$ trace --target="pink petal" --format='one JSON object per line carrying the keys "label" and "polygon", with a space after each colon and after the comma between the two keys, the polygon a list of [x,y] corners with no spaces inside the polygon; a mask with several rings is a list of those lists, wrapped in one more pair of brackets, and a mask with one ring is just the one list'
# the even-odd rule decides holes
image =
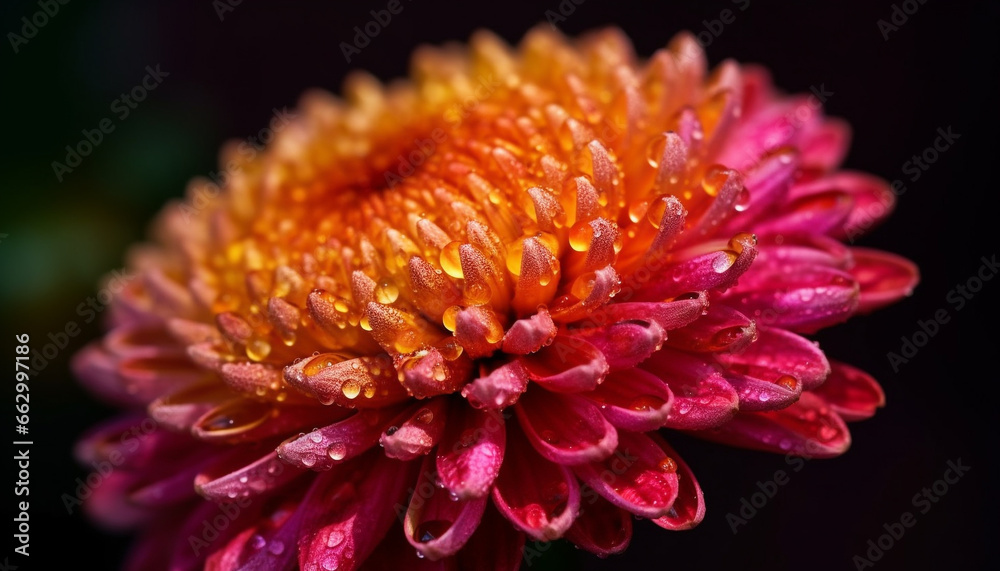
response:
{"label": "pink petal", "polygon": [[567,531],[565,538],[581,548],[602,558],[612,554],[620,553],[627,548],[632,536],[632,514],[597,496],[591,496],[582,508],[572,527]]}
{"label": "pink petal", "polygon": [[557,328],[547,310],[543,308],[539,308],[538,312],[527,318],[519,319],[512,324],[505,334],[501,344],[503,352],[509,354],[524,355],[532,353],[551,343],[557,333]]}
{"label": "pink petal", "polygon": [[601,410],[589,400],[576,395],[560,395],[537,389],[525,394],[514,409],[525,435],[538,452],[550,461],[562,464],[576,464],[601,460],[612,454],[618,444],[617,433],[613,425],[601,414]]}
{"label": "pink petal", "polygon": [[846,218],[841,224],[826,231],[828,235],[841,239],[846,238],[852,242],[859,236],[873,228],[892,212],[896,202],[894,194],[885,180],[865,173],[850,171],[839,171],[806,183],[793,186],[789,195],[794,198],[813,196],[826,192],[833,191],[844,193],[852,197],[853,207]]}
{"label": "pink petal", "polygon": [[531,380],[551,391],[568,393],[591,390],[603,381],[609,370],[609,366],[600,350],[581,338],[569,335],[558,335],[551,345],[533,354],[522,357],[520,361]]}
{"label": "pink petal", "polygon": [[401,418],[404,408],[400,405],[392,407],[360,410],[345,419],[300,436],[290,438],[277,447],[278,456],[285,462],[301,468],[316,470],[327,470],[365,452],[377,443],[382,432],[392,424],[398,425],[404,418]]}
{"label": "pink petal", "polygon": [[[793,377],[783,375],[778,377],[778,381],[765,380],[727,370],[723,375],[736,391],[740,399],[739,410],[745,412],[774,410],[784,408],[798,400],[802,390],[802,384]],[[763,373],[767,374],[771,372],[765,369]]]}
{"label": "pink petal", "polygon": [[827,119],[804,133],[798,147],[802,156],[802,163],[808,167],[828,170],[837,168],[841,163],[848,149],[851,135],[849,126],[846,122],[835,119]]}
{"label": "pink petal", "polygon": [[472,409],[459,400],[455,400],[449,414],[446,430],[437,450],[436,465],[441,484],[454,495],[463,500],[484,497],[489,493],[503,462],[506,439],[506,430],[503,415],[494,411],[483,411]]}
{"label": "pink petal", "polygon": [[313,489],[302,502],[300,509],[303,513],[302,529],[292,537],[288,550],[294,555],[296,540],[298,545],[298,563],[301,569],[310,569],[310,565],[348,571],[355,569],[369,556],[402,512],[408,488],[412,483],[418,464],[414,462],[399,462],[374,452],[361,459],[361,464],[343,466],[329,473],[319,475]]}
{"label": "pink petal", "polygon": [[756,320],[758,327],[762,325],[780,327],[799,332],[808,333],[844,321],[856,312],[859,301],[859,287],[850,274],[833,268],[817,266],[794,273],[755,273],[753,269],[745,276],[738,287],[726,292],[723,297],[726,304],[739,309],[743,313]]}
{"label": "pink petal", "polygon": [[705,516],[706,508],[702,491],[692,471],[676,452],[659,434],[654,433],[649,435],[657,445],[676,463],[679,486],[678,495],[667,515],[652,520],[653,523],[663,528],[675,531],[690,529],[698,525]]}
{"label": "pink petal", "polygon": [[608,304],[599,310],[592,312],[585,323],[601,324],[618,322],[635,319],[654,322],[663,329],[669,331],[687,325],[702,315],[708,307],[708,298],[702,291],[680,296],[671,301],[661,302],[628,302]]}
{"label": "pink petal", "polygon": [[704,357],[668,348],[664,348],[643,364],[642,368],[660,378],[669,388],[674,396],[674,401],[665,424],[669,428],[695,430],[716,426],[730,420],[738,409],[739,399],[735,390],[724,378],[718,364],[706,361]]}
{"label": "pink petal", "polygon": [[229,443],[252,442],[274,436],[283,435],[343,417],[351,412],[347,409],[330,409],[317,406],[304,406],[298,405],[288,406],[238,397],[226,401],[201,416],[191,427],[191,433],[202,441],[216,443]]}
{"label": "pink petal", "polygon": [[832,362],[832,373],[822,385],[811,392],[826,401],[830,408],[846,421],[855,421],[869,418],[874,415],[876,409],[885,405],[885,395],[878,383],[868,374],[849,365],[837,362]]}
{"label": "pink petal", "polygon": [[660,348],[668,335],[657,323],[638,319],[615,323],[597,328],[575,330],[574,335],[587,341],[602,352],[611,371],[631,369],[651,355]]}
{"label": "pink petal", "polygon": [[283,486],[304,473],[299,469],[282,463],[273,450],[257,458],[259,451],[248,453],[242,450],[235,450],[223,456],[212,464],[203,468],[193,480],[196,491],[204,497],[217,502],[231,501],[237,498],[255,497]]}
{"label": "pink petal", "polygon": [[715,429],[694,433],[703,438],[740,447],[812,457],[824,458],[837,456],[846,451],[850,444],[850,434],[842,419],[825,402],[822,398],[805,391],[796,403],[784,409],[768,412],[740,413],[731,421]]}
{"label": "pink petal", "polygon": [[377,408],[405,400],[409,396],[398,380],[392,361],[386,354],[353,358],[347,355],[336,353],[324,353],[288,366],[284,370],[284,378],[290,385],[315,398],[325,405],[335,404],[350,408]]}
{"label": "pink petal", "polygon": [[573,467],[576,474],[597,493],[615,505],[637,515],[649,518],[657,518],[668,514],[678,494],[678,478],[676,472],[676,462],[665,453],[657,444],[644,434],[623,431],[620,436],[619,447],[614,456],[603,461]]}
{"label": "pink petal", "polygon": [[447,406],[448,400],[444,398],[433,398],[425,401],[424,406],[417,408],[398,426],[392,426],[386,429],[380,437],[379,441],[384,450],[387,457],[403,461],[409,461],[429,453],[438,443],[445,431]]}
{"label": "pink petal", "polygon": [[654,375],[640,369],[611,373],[604,383],[591,392],[580,395],[600,406],[602,414],[616,428],[639,432],[653,431],[663,426],[667,419],[674,400],[672,394],[666,384]]}
{"label": "pink petal", "polygon": [[449,339],[440,346],[417,351],[410,354],[394,356],[393,363],[399,380],[392,381],[404,388],[410,396],[420,399],[457,392],[469,379],[473,365],[472,359],[465,353],[455,351],[462,348],[453,339]]}
{"label": "pink petal", "polygon": [[830,373],[830,365],[825,355],[816,344],[798,335],[782,329],[769,327],[760,327],[758,334],[758,339],[741,352],[716,354],[717,359],[732,372],[779,384],[793,390],[795,385],[802,384],[802,390],[811,390],[821,384]]}
{"label": "pink petal", "polygon": [[667,345],[679,349],[695,352],[738,352],[757,339],[757,330],[755,321],[732,308],[721,304],[711,305],[706,314],[689,325],[672,331],[667,341]]}
{"label": "pink petal", "polygon": [[527,388],[529,380],[527,371],[520,359],[513,359],[497,367],[489,373],[474,380],[463,387],[461,393],[473,407],[497,410],[503,409],[516,403],[520,396]]}
{"label": "pink petal", "polygon": [[899,256],[877,250],[862,248],[851,248],[854,264],[849,270],[860,286],[859,313],[867,313],[896,302],[905,297],[911,295],[919,280],[919,270],[912,262]]}
{"label": "pink petal", "polygon": [[672,297],[691,291],[717,290],[723,291],[735,284],[737,279],[748,269],[757,255],[756,238],[750,234],[741,233],[729,240],[717,240],[700,244],[694,247],[672,253],[672,262],[664,265],[656,274],[657,278],[653,280],[638,292],[636,300],[651,300]]}
{"label": "pink petal", "polygon": [[504,517],[532,538],[542,541],[548,541],[561,537],[572,524],[580,506],[580,491],[577,479],[567,467],[549,462],[537,454],[520,430],[511,429],[508,434],[509,445],[507,455],[492,493],[493,503]]}
{"label": "pink petal", "polygon": [[738,213],[726,222],[719,230],[720,235],[730,235],[737,232],[744,232],[754,227],[755,222],[768,214],[775,204],[780,203],[794,179],[794,175],[800,165],[799,154],[793,149],[785,147],[767,154],[752,166],[745,179],[746,195],[740,197],[737,207]]}
{"label": "pink petal", "polygon": [[806,234],[810,233],[825,234],[834,234],[842,229],[855,206],[851,195],[838,191],[831,191],[792,198],[771,212],[769,216],[755,223],[754,230],[761,235]]}
{"label": "pink petal", "polygon": [[553,320],[560,323],[567,323],[587,318],[592,311],[607,304],[616,295],[620,288],[620,279],[613,267],[609,266],[604,268],[577,276],[576,281],[584,284],[580,293],[585,293],[584,297],[580,298],[573,294],[567,294],[553,300],[550,309]]}
{"label": "pink petal", "polygon": [[404,529],[408,542],[427,558],[434,560],[453,555],[464,546],[479,524],[487,503],[485,496],[468,500],[452,500],[448,491],[438,487],[433,480],[433,457],[427,456],[425,460],[404,520]]}

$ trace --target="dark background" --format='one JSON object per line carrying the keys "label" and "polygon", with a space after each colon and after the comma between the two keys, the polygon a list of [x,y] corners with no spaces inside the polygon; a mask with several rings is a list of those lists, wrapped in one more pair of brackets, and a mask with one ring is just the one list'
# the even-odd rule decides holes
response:
{"label": "dark background", "polygon": [[[910,498],[943,475],[947,461],[959,459],[972,469],[875,564],[878,569],[983,568],[989,541],[998,539],[994,399],[997,380],[995,306],[1000,280],[991,281],[959,311],[945,299],[949,291],[977,273],[983,256],[997,254],[996,190],[997,4],[937,1],[894,3],[915,12],[885,39],[876,22],[892,18],[893,2],[776,2],[719,0],[641,5],[620,0],[586,0],[557,25],[567,34],[617,24],[633,39],[638,54],[647,56],[684,28],[700,33],[728,7],[737,17],[706,45],[712,65],[727,57],[767,64],[779,86],[797,93],[821,86],[832,92],[825,109],[851,122],[855,138],[845,166],[906,183],[895,215],[861,242],[908,256],[920,265],[924,278],[912,297],[892,307],[823,332],[819,338],[829,355],[870,370],[884,385],[889,404],[874,419],[853,425],[854,446],[840,459],[810,461],[735,536],[725,518],[786,464],[784,458],[676,437],[671,439],[695,471],[709,502],[706,520],[694,531],[671,534],[640,521],[627,554],[602,561],[560,543],[532,568],[845,569],[905,511],[916,512]],[[386,2],[243,2],[219,18],[211,1],[74,1],[64,6],[15,54],[7,39],[0,48],[3,62],[0,245],[4,348],[11,353],[14,333],[28,332],[37,346],[72,320],[84,328],[32,383],[31,558],[10,557],[22,569],[52,569],[59,560],[95,569],[115,569],[128,545],[127,538],[102,534],[77,514],[69,517],[60,500],[86,472],[71,461],[72,444],[82,430],[112,413],[78,388],[67,371],[68,356],[99,333],[98,322],[85,324],[74,308],[96,291],[99,277],[122,264],[125,247],[143,237],[148,221],[167,199],[180,197],[189,178],[216,170],[217,150],[226,139],[250,137],[267,124],[274,108],[293,107],[302,91],[315,86],[336,92],[349,68],[364,68],[385,80],[405,75],[411,50],[419,44],[467,40],[473,30],[486,26],[512,42],[559,7],[559,0],[531,3],[511,0],[455,7],[403,0],[404,10],[347,65],[339,47]],[[57,183],[50,164],[110,112],[109,104],[158,63],[170,76],[71,173]],[[952,318],[911,361],[894,372],[886,357],[942,307]],[[915,182],[903,170],[904,162],[933,144],[937,129],[950,127],[961,137]],[[6,1],[0,31],[20,33],[22,18],[40,10],[34,1]]]}

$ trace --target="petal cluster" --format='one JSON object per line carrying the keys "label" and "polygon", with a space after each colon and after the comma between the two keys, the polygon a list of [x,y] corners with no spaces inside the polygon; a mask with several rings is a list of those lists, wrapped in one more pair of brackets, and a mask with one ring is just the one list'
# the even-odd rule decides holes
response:
{"label": "petal cluster", "polygon": [[[702,493],[690,468],[665,440],[671,428],[730,445],[818,457],[842,454],[851,442],[845,422],[869,417],[885,400],[877,383],[862,371],[830,360],[806,335],[907,295],[918,279],[915,266],[896,255],[843,245],[891,209],[893,197],[884,180],[838,169],[849,142],[847,125],[824,117],[816,99],[775,92],[765,71],[726,60],[710,72],[695,39],[683,33],[647,60],[638,59],[621,33],[610,29],[571,41],[540,27],[513,49],[486,32],[473,36],[469,48],[420,49],[409,81],[385,86],[362,74],[348,81],[343,99],[312,92],[303,99],[299,117],[253,160],[225,148],[222,163],[236,166],[225,189],[203,208],[171,205],[158,220],[155,243],[137,249],[129,263],[139,276],[114,303],[110,333],[75,358],[77,374],[96,394],[137,412],[85,436],[77,453],[83,461],[118,454],[123,461],[88,505],[97,518],[115,527],[147,526],[129,564],[137,569],[291,569],[409,568],[432,560],[464,568],[518,568],[525,541],[563,538],[604,557],[628,546],[634,513],[672,531],[691,528],[706,514]],[[143,417],[147,413],[156,427],[133,441],[122,436]],[[188,195],[204,198],[211,182],[195,179]],[[224,529],[203,530],[221,512],[229,515]]]}

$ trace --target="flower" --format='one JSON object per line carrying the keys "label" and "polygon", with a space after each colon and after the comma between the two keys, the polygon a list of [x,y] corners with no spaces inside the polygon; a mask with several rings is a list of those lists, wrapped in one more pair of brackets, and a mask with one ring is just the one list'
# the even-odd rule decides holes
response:
{"label": "flower", "polygon": [[414,59],[412,81],[384,87],[363,74],[347,81],[345,100],[314,92],[262,156],[246,157],[233,145],[222,153],[229,179],[220,194],[205,179],[192,182],[187,203],[167,207],[158,222],[155,244],[136,250],[129,265],[139,275],[113,303],[108,336],[78,354],[74,369],[94,392],[134,411],[81,440],[79,459],[115,465],[87,503],[92,514],[109,525],[146,529],[129,562],[132,568],[286,569],[410,568],[418,556],[433,560],[456,558],[461,568],[518,568],[525,540],[564,538],[600,556],[622,551],[630,541],[632,513],[670,530],[690,529],[705,517],[704,497],[691,470],[666,441],[663,427],[738,446],[817,457],[841,455],[851,443],[845,422],[869,417],[884,401],[880,387],[867,373],[829,359],[803,335],[893,302],[911,291],[918,275],[912,263],[891,254],[843,245],[890,211],[894,196],[882,179],[838,169],[849,142],[847,125],[823,117],[816,96],[784,96],[773,89],[765,70],[725,61],[707,75],[704,53],[685,33],[646,61],[638,60],[622,33],[608,29],[573,42],[539,27],[514,50],[486,32],[473,36],[470,48],[422,49]]}

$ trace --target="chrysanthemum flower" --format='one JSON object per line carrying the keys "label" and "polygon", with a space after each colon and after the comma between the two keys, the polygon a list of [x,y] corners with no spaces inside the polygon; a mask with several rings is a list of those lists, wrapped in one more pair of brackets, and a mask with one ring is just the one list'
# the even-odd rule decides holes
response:
{"label": "chrysanthemum flower", "polygon": [[851,442],[845,422],[869,417],[884,402],[880,387],[864,372],[830,360],[804,335],[894,301],[915,286],[916,267],[895,255],[842,245],[889,210],[894,197],[882,179],[838,169],[848,143],[847,125],[823,117],[816,98],[778,94],[763,70],[726,61],[708,74],[703,52],[689,34],[642,62],[619,31],[609,30],[572,41],[538,28],[514,50],[489,34],[474,35],[470,48],[420,49],[409,80],[383,87],[366,75],[348,80],[345,100],[314,92],[303,100],[298,117],[253,161],[228,147],[222,156],[231,178],[215,200],[206,180],[192,182],[188,204],[170,206],[158,221],[156,243],[136,250],[129,266],[140,275],[114,303],[110,334],[75,359],[78,375],[97,393],[136,412],[85,437],[77,451],[84,462],[111,458],[116,468],[94,492],[89,511],[107,524],[146,530],[129,563],[135,569],[318,569],[385,568],[517,568],[525,541],[564,538],[595,554],[617,553],[630,542],[632,513],[673,531],[701,522],[706,510],[697,480],[667,441],[673,429],[731,445],[818,457],[841,455]]}

